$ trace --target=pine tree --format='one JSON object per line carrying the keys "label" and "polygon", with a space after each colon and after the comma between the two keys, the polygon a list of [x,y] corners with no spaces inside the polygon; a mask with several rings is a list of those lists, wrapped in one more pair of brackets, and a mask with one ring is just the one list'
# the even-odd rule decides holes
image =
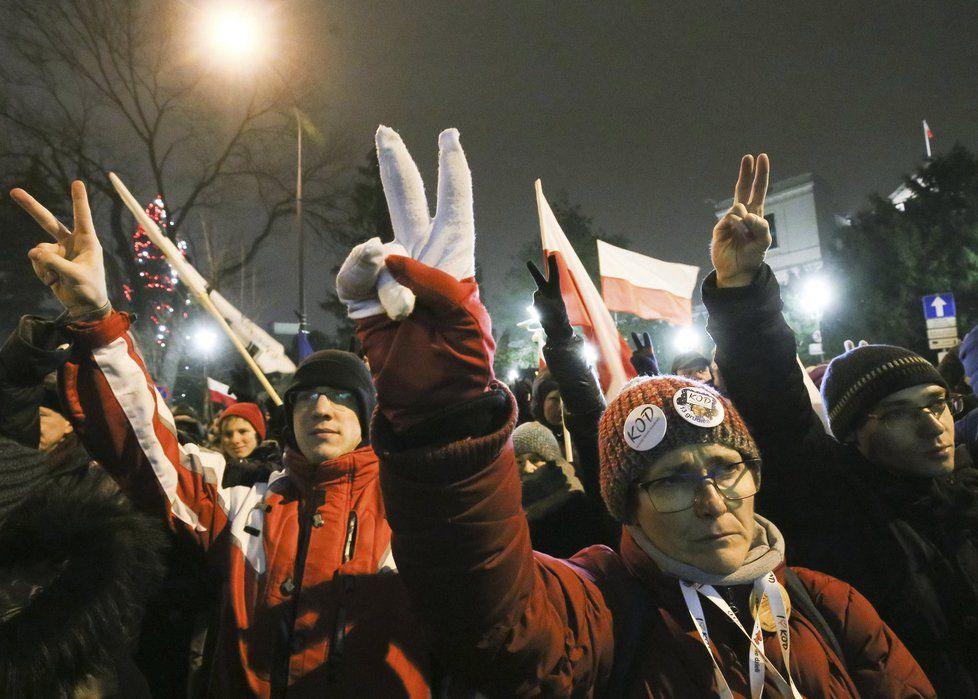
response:
{"label": "pine tree", "polygon": [[934,157],[905,180],[914,195],[900,207],[878,194],[871,197],[867,207],[854,217],[853,224],[834,233],[825,255],[839,280],[841,301],[828,313],[823,325],[828,347],[841,347],[843,339],[859,339],[908,347],[927,356],[934,356],[928,347],[920,297],[937,292],[953,292],[956,300],[959,329],[963,336],[978,320],[978,159],[959,144],[946,154]]}

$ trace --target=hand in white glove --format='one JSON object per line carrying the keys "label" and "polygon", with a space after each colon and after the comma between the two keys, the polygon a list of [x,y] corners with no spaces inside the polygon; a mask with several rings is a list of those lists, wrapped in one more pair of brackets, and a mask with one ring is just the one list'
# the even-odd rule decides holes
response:
{"label": "hand in white glove", "polygon": [[337,275],[337,294],[347,305],[350,318],[364,318],[385,311],[392,320],[400,320],[410,315],[414,306],[414,295],[394,279],[382,263],[386,255],[404,255],[436,268],[459,280],[474,277],[474,223],[471,176],[456,128],[443,131],[439,138],[439,172],[436,215],[431,219],[421,175],[399,135],[388,127],[380,126],[376,134],[378,161],[395,237],[394,242],[381,246],[379,239],[373,239],[353,249]]}
{"label": "hand in white glove", "polygon": [[385,312],[394,320],[405,317],[413,310],[414,294],[400,285],[391,285],[378,291],[378,276],[384,265],[384,258],[387,254],[406,255],[404,248],[396,242],[382,244],[378,236],[354,247],[341,267],[337,276],[336,289],[338,298],[347,305],[348,316],[353,319],[365,318]]}

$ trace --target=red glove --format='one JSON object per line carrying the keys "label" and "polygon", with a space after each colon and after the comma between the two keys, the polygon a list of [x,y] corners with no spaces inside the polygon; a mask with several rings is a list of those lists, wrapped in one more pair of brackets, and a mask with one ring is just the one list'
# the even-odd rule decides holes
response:
{"label": "red glove", "polygon": [[379,408],[398,433],[421,423],[446,407],[465,403],[485,393],[494,377],[493,362],[495,348],[489,315],[480,300],[478,286],[473,277],[457,280],[447,273],[408,257],[391,255],[385,259],[386,268],[399,283],[414,292],[417,300],[413,313],[404,320],[394,321],[383,314],[357,320],[357,332],[366,353],[377,390]]}

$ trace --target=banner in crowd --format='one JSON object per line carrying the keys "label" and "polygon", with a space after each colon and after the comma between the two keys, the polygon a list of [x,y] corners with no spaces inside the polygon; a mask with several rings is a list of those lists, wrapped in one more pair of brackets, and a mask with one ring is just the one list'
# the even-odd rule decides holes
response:
{"label": "banner in crowd", "polygon": [[237,402],[236,397],[230,391],[229,385],[208,377],[207,380],[207,386],[210,401],[228,407]]}
{"label": "banner in crowd", "polygon": [[597,368],[603,392],[609,398],[615,396],[627,380],[635,376],[635,372],[630,362],[631,350],[619,333],[609,311],[559,224],[543,194],[541,181],[537,179],[535,186],[543,249],[545,258],[556,254],[560,274],[561,290],[571,325],[581,327],[586,339],[594,345],[598,353]]}
{"label": "banner in crowd", "polygon": [[679,325],[692,325],[692,297],[700,267],[667,262],[606,243],[598,239],[597,243],[603,300],[609,310],[627,312],[648,320],[663,320]]}

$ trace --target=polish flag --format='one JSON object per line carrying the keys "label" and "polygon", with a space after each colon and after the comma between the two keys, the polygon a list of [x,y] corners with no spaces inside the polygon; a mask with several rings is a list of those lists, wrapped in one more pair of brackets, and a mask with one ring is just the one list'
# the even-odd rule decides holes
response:
{"label": "polish flag", "polygon": [[699,270],[697,266],[666,262],[597,240],[603,301],[609,310],[627,312],[648,320],[664,320],[677,325],[692,325],[691,301]]}
{"label": "polish flag", "polygon": [[582,328],[585,337],[595,348],[598,354],[597,365],[599,379],[605,396],[610,399],[618,393],[625,382],[636,375],[630,362],[631,350],[618,332],[610,313],[576,253],[563,232],[543,194],[541,181],[537,179],[535,186],[543,249],[545,258],[555,254],[558,263],[562,294],[571,324]]}
{"label": "polish flag", "polygon": [[217,403],[229,407],[237,402],[236,398],[230,391],[230,386],[209,377],[207,379],[207,386],[210,400],[214,403]]}

